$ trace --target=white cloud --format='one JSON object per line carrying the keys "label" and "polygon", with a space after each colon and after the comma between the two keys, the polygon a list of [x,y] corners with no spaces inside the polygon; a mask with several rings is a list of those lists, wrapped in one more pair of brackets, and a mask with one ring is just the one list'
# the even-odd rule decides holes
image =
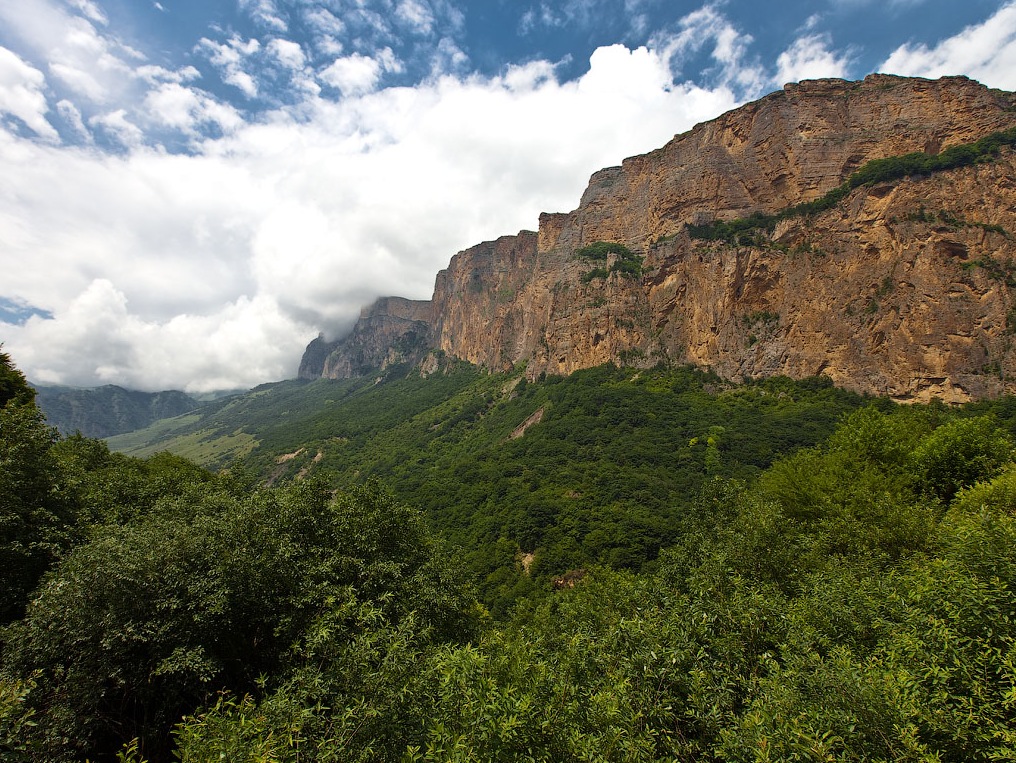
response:
{"label": "white cloud", "polygon": [[234,35],[224,44],[203,37],[195,50],[200,51],[207,51],[210,55],[209,61],[222,72],[224,82],[238,88],[249,98],[255,97],[259,89],[253,76],[244,69],[245,62],[261,49],[260,41],[252,38],[246,41]]}
{"label": "white cloud", "polygon": [[779,55],[777,62],[776,84],[781,85],[806,79],[835,78],[843,78],[847,76],[849,60],[846,55],[839,55],[829,50],[830,38],[826,35],[809,35],[797,39],[788,49]]}
{"label": "white cloud", "polygon": [[306,62],[306,58],[301,47],[298,43],[289,40],[281,39],[272,39],[267,46],[268,50],[285,68],[298,71],[303,69]]}
{"label": "white cloud", "polygon": [[[9,340],[9,349],[19,367],[32,369],[31,380],[43,384],[60,384],[78,380],[94,385],[111,383],[137,389],[181,388],[194,393],[255,385],[267,379],[291,375],[289,345],[303,340],[308,330],[283,314],[270,298],[240,298],[207,315],[182,314],[162,323],[143,319],[131,312],[128,298],[107,279],[96,279],[63,309],[49,319],[33,315],[21,326],[4,326]],[[52,363],[54,358],[60,359],[59,366]]]}
{"label": "white cloud", "polygon": [[56,105],[57,111],[78,138],[87,143],[91,143],[93,140],[92,134],[85,125],[81,113],[74,104],[67,100],[61,100]]}
{"label": "white cloud", "polygon": [[192,81],[200,78],[200,72],[193,66],[186,66],[178,70],[170,70],[160,66],[150,65],[144,65],[134,69],[134,76],[151,85],[156,85],[167,82],[180,83]]}
{"label": "white cloud", "polygon": [[288,32],[288,24],[282,17],[274,0],[239,0],[239,7],[250,15],[252,19],[268,29],[277,32]]}
{"label": "white cloud", "polygon": [[101,9],[91,0],[70,0],[69,4],[73,7],[77,8],[83,15],[92,21],[104,25],[108,25],[108,19]]}
{"label": "white cloud", "polygon": [[10,50],[0,47],[0,114],[6,113],[18,118],[41,138],[56,141],[60,140],[57,132],[47,120],[45,116],[48,109],[44,92],[45,80],[44,74],[31,66]]}
{"label": "white cloud", "polygon": [[436,77],[446,74],[464,72],[469,64],[469,57],[451,38],[445,37],[440,40],[431,60],[431,76]]}
{"label": "white cloud", "polygon": [[934,78],[946,75],[965,74],[989,86],[1016,90],[1016,3],[1008,2],[986,21],[981,24],[971,26],[931,47],[921,44],[900,46],[878,69],[883,72],[904,75]]}
{"label": "white cloud", "polygon": [[144,142],[144,133],[139,127],[128,119],[125,109],[117,109],[110,112],[94,116],[89,119],[89,124],[94,127],[99,128],[126,148],[133,148],[140,147]]}
{"label": "white cloud", "polygon": [[710,56],[717,63],[715,79],[720,86],[737,88],[749,97],[758,96],[769,82],[760,65],[749,59],[749,48],[753,41],[752,35],[741,33],[719,9],[716,3],[706,5],[680,19],[677,33],[661,32],[654,36],[650,46],[660,51],[675,76],[680,75],[687,59],[707,47],[711,47]]}
{"label": "white cloud", "polygon": [[0,20],[6,32],[20,40],[27,51],[48,64],[48,71],[54,80],[73,91],[75,96],[100,104],[108,104],[127,93],[132,87],[132,66],[127,60],[138,58],[138,52],[114,39],[105,36],[95,27],[90,19],[68,13],[65,7],[50,0],[35,0],[31,3],[0,3]]}
{"label": "white cloud", "polygon": [[198,126],[205,124],[213,124],[227,132],[238,128],[242,123],[242,119],[233,107],[217,102],[202,92],[173,83],[166,83],[146,96],[144,104],[150,115],[156,122],[178,129],[188,134],[196,135]]}
{"label": "white cloud", "polygon": [[345,30],[345,25],[342,20],[326,9],[322,8],[314,8],[307,11],[304,16],[306,22],[320,34],[329,35],[335,35],[342,34]]}
{"label": "white cloud", "polygon": [[396,17],[409,26],[415,34],[428,35],[433,29],[435,20],[430,8],[418,0],[402,0],[398,4],[395,11]]}
{"label": "white cloud", "polygon": [[372,91],[378,85],[383,69],[382,63],[374,58],[356,53],[336,59],[333,63],[320,72],[318,76],[321,81],[338,90],[344,95],[357,95]]}

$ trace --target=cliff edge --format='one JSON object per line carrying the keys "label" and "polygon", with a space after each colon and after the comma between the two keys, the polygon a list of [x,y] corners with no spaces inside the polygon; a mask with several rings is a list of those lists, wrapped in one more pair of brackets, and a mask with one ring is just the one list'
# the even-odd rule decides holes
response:
{"label": "cliff edge", "polygon": [[873,75],[860,82],[825,80],[796,83],[677,136],[664,147],[593,175],[577,209],[567,214],[541,214],[538,233],[525,231],[459,252],[437,276],[433,299],[422,303],[386,297],[365,310],[351,333],[337,342],[312,341],[300,366],[301,378],[358,376],[398,362],[420,363],[433,350],[498,370],[526,362],[528,374],[565,373],[610,361],[637,366],[667,362],[703,365],[728,378],[826,375],[845,388],[907,400],[962,401],[1016,391],[1014,287],[1016,282],[1016,154],[1010,146],[964,166],[859,185],[827,208],[812,213],[787,216],[749,235],[708,238],[696,232],[711,223],[769,214],[821,198],[870,162],[917,152],[934,155],[1016,126],[1016,97],[958,76],[932,80]]}

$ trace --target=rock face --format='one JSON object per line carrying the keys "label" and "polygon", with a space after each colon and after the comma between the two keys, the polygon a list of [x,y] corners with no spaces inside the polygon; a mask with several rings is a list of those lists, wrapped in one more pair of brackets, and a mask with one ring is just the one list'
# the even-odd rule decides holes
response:
{"label": "rock face", "polygon": [[417,301],[396,297],[386,297],[378,300],[371,306],[362,310],[359,319],[349,334],[336,342],[328,343],[320,336],[310,343],[301,360],[299,378],[347,378],[364,375],[398,363],[419,363],[431,347],[435,311],[432,301]]}
{"label": "rock face", "polygon": [[[825,80],[794,84],[676,137],[663,148],[595,173],[576,211],[541,215],[538,233],[522,232],[461,251],[438,276],[431,302],[384,299],[365,311],[349,336],[335,343],[312,342],[300,367],[301,377],[359,375],[395,362],[418,362],[433,349],[497,370],[525,361],[528,375],[569,372],[610,361],[639,366],[663,361],[708,366],[726,378],[824,374],[846,388],[908,400],[968,400],[1016,390],[1013,297],[1016,280],[1016,157],[1008,148],[993,162],[859,188],[828,212],[782,221],[771,235],[748,246],[691,239],[686,225],[772,212],[823,196],[867,161],[915,152],[932,153],[1016,126],[1016,97],[963,78],[928,80],[873,75],[860,82]],[[596,262],[580,256],[580,248],[599,241],[618,242],[644,259],[641,273],[625,272],[616,253]]]}

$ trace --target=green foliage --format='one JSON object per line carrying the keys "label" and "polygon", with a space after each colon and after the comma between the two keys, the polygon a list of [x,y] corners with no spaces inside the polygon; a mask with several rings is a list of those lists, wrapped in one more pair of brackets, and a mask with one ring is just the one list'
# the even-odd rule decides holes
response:
{"label": "green foliage", "polygon": [[949,422],[937,428],[917,446],[912,459],[914,471],[923,488],[947,504],[960,489],[995,476],[1003,466],[1011,461],[1013,453],[1013,443],[1010,437],[997,429],[995,422],[986,416]]}
{"label": "green foliage", "polygon": [[334,630],[330,636],[338,645],[353,637],[358,628],[326,616],[350,596],[371,606],[396,626],[408,616],[438,638],[467,633],[471,615],[460,575],[452,571],[416,513],[397,504],[377,486],[364,487],[331,501],[327,490],[314,482],[245,495],[226,483],[211,482],[205,490],[159,500],[149,513],[126,523],[106,525],[64,559],[47,578],[22,621],[11,626],[4,638],[5,669],[22,676],[36,673],[41,676],[25,702],[38,720],[31,739],[53,761],[112,749],[137,736],[145,755],[164,758],[171,726],[212,691],[256,692],[259,676],[275,673],[288,664],[290,647],[322,627]]}
{"label": "green foliage", "polygon": [[45,425],[43,417],[26,393],[15,392],[0,410],[0,624],[20,617],[29,594],[45,571],[76,538],[77,507],[65,485],[57,463],[51,452],[57,434]]}
{"label": "green foliage", "polygon": [[613,273],[619,273],[622,277],[631,278],[641,278],[643,258],[633,252],[627,247],[617,242],[598,241],[581,248],[575,252],[577,257],[597,261],[605,261],[613,254],[614,260],[609,267],[597,267],[585,273],[581,277],[582,283],[588,283],[596,279],[604,279]]}
{"label": "green foliage", "polygon": [[[246,429],[260,444],[246,461],[251,470],[280,484],[304,473],[318,474],[346,489],[374,476],[391,485],[399,500],[421,509],[434,529],[465,550],[463,564],[480,580],[483,602],[499,617],[521,596],[569,570],[596,564],[637,571],[682,536],[686,513],[701,487],[714,476],[750,478],[782,454],[820,441],[830,433],[841,415],[863,403],[860,397],[835,389],[827,379],[795,381],[779,377],[728,389],[716,377],[687,368],[632,371],[606,366],[516,386],[517,377],[457,368],[446,375],[373,381],[357,380],[272,385],[213,409],[196,427],[222,433]],[[536,411],[543,410],[542,421],[513,440],[512,432]],[[528,576],[516,559],[523,553],[536,553]],[[714,427],[724,427],[726,432],[711,444],[707,441]]]}
{"label": "green foliage", "polygon": [[579,249],[575,254],[580,258],[596,260],[606,260],[609,254],[613,254],[618,255],[621,259],[634,256],[630,249],[618,242],[597,241]]}
{"label": "green foliage", "polygon": [[14,366],[9,355],[0,349],[0,409],[10,404],[19,405],[29,405],[35,401],[35,391],[28,383],[21,371]]}
{"label": "green foliage", "polygon": [[[18,500],[59,493],[75,511],[23,616],[3,629],[0,669],[0,755],[4,760],[237,761],[647,761],[708,760],[999,761],[1016,756],[1016,464],[1011,459],[1016,400],[1000,400],[969,407],[867,405],[819,380],[774,379],[733,388],[689,368],[637,372],[605,367],[534,383],[479,373],[444,381],[436,403],[412,381],[305,387],[330,401],[332,431],[348,433],[347,442],[313,441],[303,477],[266,489],[248,472],[214,475],[173,456],[132,459],[79,436],[56,442],[30,405],[7,405],[21,424],[0,431],[23,479],[9,483]],[[471,551],[457,558],[426,528],[423,515],[368,479],[382,474]],[[379,412],[403,399],[418,411],[405,422],[373,426],[357,406]],[[278,391],[293,421],[313,421],[292,387],[260,389],[256,410]],[[478,574],[500,619],[488,618],[465,582]],[[258,439],[285,444],[292,421],[257,429]],[[541,408],[544,418],[513,439],[519,424]],[[37,454],[45,478],[35,481],[26,454]],[[269,470],[299,459],[264,457]]]}
{"label": "green foliage", "polygon": [[894,181],[916,175],[928,175],[991,160],[999,154],[1002,149],[1016,146],[1016,127],[1005,131],[993,133],[973,143],[950,147],[938,154],[915,153],[868,161],[841,184],[817,199],[790,207],[772,214],[756,212],[748,217],[687,226],[688,235],[694,239],[723,241],[736,246],[761,246],[767,244],[763,233],[772,231],[779,222],[786,219],[811,216],[833,208],[846,198],[849,193],[859,187]]}
{"label": "green foliage", "polygon": [[633,256],[624,258],[619,257],[610,268],[610,273],[617,273],[626,278],[639,278],[642,274],[642,258]]}

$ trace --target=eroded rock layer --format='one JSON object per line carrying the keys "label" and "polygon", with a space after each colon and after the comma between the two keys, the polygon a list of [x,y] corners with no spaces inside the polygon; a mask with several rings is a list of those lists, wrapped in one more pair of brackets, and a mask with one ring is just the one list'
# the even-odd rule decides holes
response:
{"label": "eroded rock layer", "polygon": [[[674,138],[666,147],[594,174],[576,211],[541,215],[539,232],[523,232],[461,251],[438,276],[431,302],[385,299],[366,309],[350,335],[331,345],[319,340],[309,346],[299,373],[304,377],[357,375],[398,362],[418,362],[433,350],[499,370],[525,361],[529,375],[564,373],[610,361],[639,366],[663,361],[708,366],[727,378],[825,374],[844,387],[909,400],[968,400],[1013,391],[1016,265],[1016,155],[1006,148],[991,162],[859,188],[830,210],[787,220],[749,246],[690,238],[686,225],[772,212],[823,196],[867,161],[915,152],[935,153],[1016,126],[1016,97],[963,78],[928,80],[873,75],[860,82],[825,80],[794,84]],[[582,246],[601,241],[618,242],[643,259],[641,274],[625,270],[616,252],[598,262],[579,255]]]}

